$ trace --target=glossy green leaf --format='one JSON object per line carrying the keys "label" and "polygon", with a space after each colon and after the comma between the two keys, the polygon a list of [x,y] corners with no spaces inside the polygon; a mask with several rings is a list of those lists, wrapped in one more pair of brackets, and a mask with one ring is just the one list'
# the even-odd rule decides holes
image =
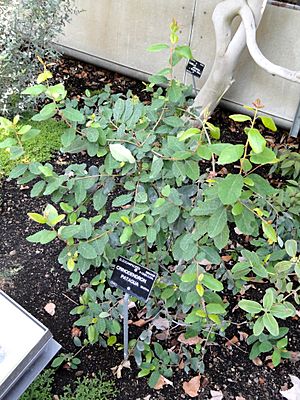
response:
{"label": "glossy green leaf", "polygon": [[234,174],[229,174],[223,179],[219,181],[218,182],[218,195],[221,201],[224,205],[234,204],[240,197],[242,192],[242,190],[244,183],[242,176],[238,174],[232,175]]}

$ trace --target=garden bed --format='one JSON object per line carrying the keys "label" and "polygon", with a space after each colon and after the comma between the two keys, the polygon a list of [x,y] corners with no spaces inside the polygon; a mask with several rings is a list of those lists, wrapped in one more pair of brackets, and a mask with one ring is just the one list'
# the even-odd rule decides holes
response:
{"label": "garden bed", "polygon": [[[62,245],[57,241],[50,245],[43,245],[28,243],[25,238],[35,232],[37,228],[36,224],[28,219],[27,212],[42,212],[49,198],[30,198],[31,183],[18,187],[14,181],[3,181],[0,223],[0,287],[49,328],[58,342],[62,345],[64,353],[74,353],[79,349],[72,344],[72,326],[77,317],[69,314],[71,309],[78,304],[78,298],[83,292],[95,271],[91,270],[82,280],[80,287],[68,291],[67,284],[70,274],[63,269],[57,260]],[[300,320],[298,314],[283,325],[290,327],[288,349],[292,352],[292,360],[285,360],[275,369],[271,362],[259,359],[253,362],[248,359],[249,347],[245,341],[246,336],[251,333],[244,322],[240,324],[240,309],[234,309],[226,316],[233,322],[224,337],[216,336],[216,342],[207,344],[207,352],[204,358],[206,368],[200,379],[199,399],[207,400],[212,398],[212,391],[219,391],[225,400],[283,399],[279,391],[290,386],[289,374],[299,376],[299,336]],[[99,91],[106,84],[112,84],[112,91],[125,93],[130,89],[144,101],[149,100],[149,93],[143,92],[144,86],[141,82],[89,65],[65,58],[57,68],[55,75],[57,80],[63,80],[70,94],[76,97],[86,89]],[[119,392],[117,400],[138,399],[180,399],[188,398],[182,387],[184,381],[189,381],[195,374],[186,375],[183,371],[178,370],[171,380],[175,386],[169,385],[158,391],[149,388],[145,378],[137,378],[138,371],[132,358],[132,370],[123,369],[121,379],[115,379]],[[63,385],[74,382],[75,376],[92,374],[100,370],[106,373],[107,377],[114,379],[111,369],[122,362],[122,353],[113,347],[101,348],[97,343],[82,350],[79,356],[82,361],[77,371],[61,367],[56,373],[53,394],[60,395]],[[211,120],[221,128],[221,140],[232,143],[239,143],[242,132],[241,125],[229,119],[227,110],[218,109]],[[54,155],[52,162],[56,170],[60,171],[72,162],[92,164],[92,160],[84,154],[68,156],[59,153]],[[279,130],[275,135],[265,131],[265,135],[274,147],[285,147],[294,150],[299,146],[296,141],[289,139],[286,131]],[[250,287],[251,299],[261,299],[266,288],[263,284],[260,290]],[[54,316],[49,315],[44,308],[48,303],[54,303],[56,307]],[[285,178],[276,175],[269,179],[274,185],[281,185]],[[138,327],[130,326],[130,337],[138,337],[141,331]],[[228,291],[228,300],[237,303],[240,293],[234,296]],[[130,311],[131,320],[137,320],[136,311]],[[268,170],[265,166],[262,170],[262,175],[268,175]],[[122,335],[118,339],[122,343]]]}

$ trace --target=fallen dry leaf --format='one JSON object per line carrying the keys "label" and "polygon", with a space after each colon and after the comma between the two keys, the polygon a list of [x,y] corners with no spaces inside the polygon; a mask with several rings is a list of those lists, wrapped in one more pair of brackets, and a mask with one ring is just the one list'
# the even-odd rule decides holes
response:
{"label": "fallen dry leaf", "polygon": [[199,343],[201,343],[202,339],[200,337],[196,336],[189,338],[185,338],[185,334],[183,333],[179,335],[178,340],[180,342],[184,344],[191,345],[195,345]]}
{"label": "fallen dry leaf", "polygon": [[168,339],[169,335],[170,335],[169,330],[165,330],[165,331],[160,332],[162,333],[158,333],[154,336],[159,340],[162,341]]}
{"label": "fallen dry leaf", "polygon": [[190,396],[190,397],[194,397],[198,396],[198,392],[200,387],[200,375],[198,375],[194,377],[189,381],[183,383],[183,388],[184,392]]}
{"label": "fallen dry leaf", "polygon": [[129,369],[131,368],[129,359],[125,361],[122,361],[121,364],[111,368],[112,371],[115,376],[119,379],[122,377],[122,370],[123,368],[127,368]]}
{"label": "fallen dry leaf", "polygon": [[287,399],[290,400],[300,400],[300,380],[298,377],[291,375],[289,375],[292,382],[293,386],[291,389],[284,391],[280,391],[281,395]]}
{"label": "fallen dry leaf", "polygon": [[160,376],[155,386],[154,387],[155,390],[159,390],[162,389],[165,385],[169,385],[173,386],[173,383],[169,380],[168,379],[161,375]]}
{"label": "fallen dry leaf", "polygon": [[155,318],[152,323],[158,330],[168,330],[170,326],[169,320],[165,318],[159,317],[157,318]]}
{"label": "fallen dry leaf", "polygon": [[56,305],[54,303],[50,302],[48,303],[47,303],[45,307],[44,308],[44,309],[49,315],[54,316],[55,312]]}
{"label": "fallen dry leaf", "polygon": [[295,352],[291,351],[290,354],[290,361],[295,362],[296,362],[300,361],[300,352]]}
{"label": "fallen dry leaf", "polygon": [[244,397],[240,396],[236,396],[235,399],[236,400],[246,400]]}
{"label": "fallen dry leaf", "polygon": [[212,396],[210,400],[222,400],[223,398],[223,393],[221,391],[217,391],[211,390],[210,392],[211,396]]}
{"label": "fallen dry leaf", "polygon": [[147,324],[148,321],[144,320],[145,319],[140,319],[140,320],[132,322],[132,325],[139,327],[143,327],[146,323]]}
{"label": "fallen dry leaf", "polygon": [[239,342],[239,339],[235,336],[234,335],[231,339],[226,342],[226,346],[229,348],[232,348],[232,346]]}
{"label": "fallen dry leaf", "polygon": [[82,332],[81,331],[78,327],[73,327],[71,331],[71,336],[74,337],[80,337]]}
{"label": "fallen dry leaf", "polygon": [[239,336],[239,340],[242,341],[246,341],[249,335],[245,332],[239,331],[238,330]]}
{"label": "fallen dry leaf", "polygon": [[232,256],[230,255],[225,255],[221,257],[223,261],[228,262],[232,259]]}
{"label": "fallen dry leaf", "polygon": [[257,366],[262,366],[263,364],[262,360],[258,357],[255,358],[251,361]]}

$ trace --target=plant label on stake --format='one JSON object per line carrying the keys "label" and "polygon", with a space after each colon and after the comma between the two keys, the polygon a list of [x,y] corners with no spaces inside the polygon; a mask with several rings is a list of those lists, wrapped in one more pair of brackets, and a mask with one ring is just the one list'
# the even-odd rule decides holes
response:
{"label": "plant label on stake", "polygon": [[202,63],[194,59],[190,59],[187,64],[186,67],[186,71],[188,72],[192,75],[193,87],[196,95],[197,91],[196,86],[195,77],[200,78],[205,67],[206,66]]}
{"label": "plant label on stake", "polygon": [[202,63],[194,59],[190,59],[187,64],[186,69],[187,72],[198,78],[200,78],[205,67],[206,66]]}
{"label": "plant label on stake", "polygon": [[157,277],[157,273],[150,270],[125,258],[120,256],[117,261],[110,281],[110,285],[119,288],[125,292],[123,306],[123,319],[124,341],[124,360],[128,360],[128,306],[129,294],[147,303],[148,299],[155,281]]}

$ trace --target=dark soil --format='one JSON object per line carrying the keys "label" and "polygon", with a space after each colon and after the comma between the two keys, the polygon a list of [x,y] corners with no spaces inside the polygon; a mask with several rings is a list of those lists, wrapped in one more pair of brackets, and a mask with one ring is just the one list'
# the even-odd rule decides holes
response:
{"label": "dark soil", "polygon": [[[79,349],[73,345],[71,334],[72,324],[77,318],[70,315],[69,311],[77,304],[81,292],[80,288],[68,290],[67,285],[69,274],[61,268],[57,261],[57,256],[61,248],[60,242],[43,246],[28,243],[25,238],[36,231],[36,224],[27,217],[28,212],[41,212],[47,201],[45,198],[34,199],[30,198],[30,187],[19,188],[14,182],[4,181],[2,188],[2,199],[0,219],[0,288],[7,293],[49,328],[58,342],[62,345],[64,353],[75,352]],[[249,348],[242,339],[243,332],[247,332],[246,325],[235,324],[239,319],[238,310],[230,315],[233,323],[226,333],[226,338],[218,337],[216,343],[207,346],[208,351],[205,357],[206,370],[201,379],[202,387],[197,398],[203,400],[211,399],[210,390],[222,391],[225,400],[282,400],[279,390],[283,386],[289,385],[289,374],[299,376],[299,360],[296,352],[294,362],[285,361],[275,369],[267,361],[258,366],[248,359]],[[139,95],[144,87],[142,83],[96,67],[65,58],[57,69],[58,75],[66,81],[74,96],[78,95],[84,88],[97,89],[110,82],[115,91],[125,92],[129,89]],[[149,389],[146,378],[138,379],[134,360],[131,360],[132,370],[124,370],[123,377],[115,382],[119,390],[118,400],[157,399],[181,399],[188,398],[182,388],[182,383],[191,379],[193,374],[189,376],[178,370],[173,379],[174,387],[168,386],[159,392]],[[80,354],[82,362],[78,370],[59,369],[56,374],[53,394],[60,394],[63,386],[74,381],[75,377],[81,374],[89,375],[100,370],[104,371],[109,378],[113,379],[111,368],[121,363],[123,354],[112,348],[105,349],[96,345],[85,348]],[[229,139],[234,142],[237,128],[228,117],[228,112],[218,109],[213,119],[219,122]],[[300,318],[296,317],[290,322],[289,349],[295,352],[299,351],[298,335],[300,324]],[[48,302],[53,302],[56,306],[55,315],[51,316],[43,309]],[[58,155],[53,160],[59,170],[61,167],[62,156]],[[231,346],[227,342],[236,335],[238,342]],[[86,158],[82,156],[76,162],[87,162]],[[138,331],[130,329],[130,335],[135,336]],[[286,145],[286,131],[279,134],[285,136],[284,145]],[[64,159],[67,163],[71,162],[73,157]],[[281,140],[278,134],[273,140]],[[262,297],[258,290],[257,295]]]}

